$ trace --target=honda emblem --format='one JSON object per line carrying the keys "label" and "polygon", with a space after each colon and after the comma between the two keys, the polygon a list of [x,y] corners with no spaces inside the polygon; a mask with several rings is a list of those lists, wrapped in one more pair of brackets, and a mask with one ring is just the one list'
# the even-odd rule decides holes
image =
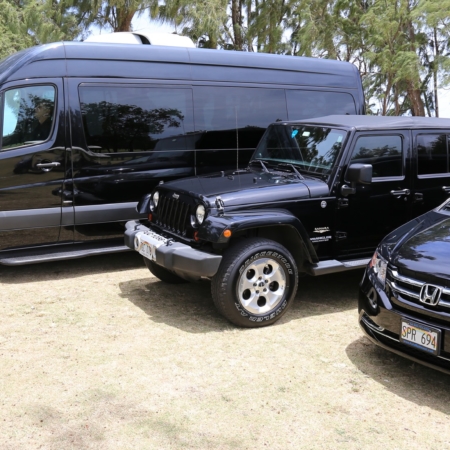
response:
{"label": "honda emblem", "polygon": [[419,297],[420,301],[421,302],[427,305],[436,306],[439,302],[441,297],[442,291],[441,287],[429,284],[424,284],[421,289]]}

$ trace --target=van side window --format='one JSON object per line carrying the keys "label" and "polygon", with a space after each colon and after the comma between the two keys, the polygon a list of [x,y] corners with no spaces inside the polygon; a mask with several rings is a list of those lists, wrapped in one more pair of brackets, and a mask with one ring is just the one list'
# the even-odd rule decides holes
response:
{"label": "van side window", "polygon": [[254,149],[258,143],[268,125],[273,122],[287,119],[287,114],[284,90],[253,88],[203,86],[194,88],[195,118],[196,131],[207,131],[198,143],[197,148],[218,149],[225,149],[236,150],[237,146],[241,149]]}
{"label": "van side window", "polygon": [[373,178],[403,176],[402,138],[400,136],[382,135],[377,136],[362,136],[358,138],[351,157],[351,163],[358,163],[371,164],[373,167]]}
{"label": "van side window", "polygon": [[448,149],[448,139],[446,134],[422,134],[417,136],[418,173],[420,175],[447,173],[449,172]]}
{"label": "van side window", "polygon": [[289,118],[289,120],[296,120],[326,116],[332,114],[343,114],[356,115],[356,110],[355,103],[353,98],[350,94],[344,93],[320,91],[294,90],[286,90],[286,94]]}
{"label": "van side window", "polygon": [[3,95],[4,100],[2,114],[3,118],[2,137],[2,150],[6,150],[15,147],[35,144],[46,141],[50,136],[54,116],[55,104],[55,86],[50,86],[37,85],[32,86],[16,88],[5,91]]}
{"label": "van side window", "polygon": [[84,130],[87,146],[96,152],[115,153],[158,150],[186,150],[186,143],[185,134],[193,131],[192,102],[192,94],[190,89],[176,89],[144,87],[98,86],[92,86],[80,85],[79,92]]}

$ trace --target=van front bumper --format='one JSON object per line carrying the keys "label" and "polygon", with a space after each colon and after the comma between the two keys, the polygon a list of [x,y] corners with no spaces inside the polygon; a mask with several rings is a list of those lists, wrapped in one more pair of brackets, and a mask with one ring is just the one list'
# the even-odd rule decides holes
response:
{"label": "van front bumper", "polygon": [[125,245],[131,249],[137,251],[146,258],[152,260],[157,264],[187,280],[195,280],[203,277],[212,278],[217,272],[222,259],[222,256],[195,249],[185,244],[166,237],[160,233],[144,225],[138,221],[130,221],[126,223],[125,240]]}

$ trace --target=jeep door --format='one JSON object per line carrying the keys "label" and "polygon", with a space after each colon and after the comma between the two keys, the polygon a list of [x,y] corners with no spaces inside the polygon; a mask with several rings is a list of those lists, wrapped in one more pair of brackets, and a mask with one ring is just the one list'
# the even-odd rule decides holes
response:
{"label": "jeep door", "polygon": [[[387,132],[357,132],[353,138],[338,188],[338,202],[336,235],[335,237],[337,255],[359,255],[363,256],[371,253],[382,238],[389,232],[409,220],[411,213],[410,178],[408,163],[408,150],[410,146],[410,136],[408,132],[396,131]],[[373,168],[373,175],[372,182],[366,185],[358,184],[354,185],[355,193],[346,196],[342,195],[342,185],[350,185],[346,179],[346,168],[353,163],[371,164]]]}
{"label": "jeep door", "polygon": [[65,177],[66,164],[64,99],[62,79],[50,79],[27,80],[5,84],[1,89],[0,152],[0,250],[23,247],[41,244],[52,244],[60,240],[61,210],[61,190]]}
{"label": "jeep door", "polygon": [[450,181],[449,150],[450,128],[447,130],[418,130],[413,132],[413,137],[415,154],[413,160],[414,164],[413,169],[414,176],[412,197],[413,201],[413,217],[420,215],[434,208],[446,200],[450,195]]}
{"label": "jeep door", "polygon": [[140,198],[149,192],[162,180],[166,181],[194,174],[194,132],[191,88],[177,85],[160,85],[144,84],[131,81],[123,82],[71,79],[69,83],[72,141],[72,183],[65,193],[65,201],[72,201],[75,217],[75,239],[81,241],[123,237],[123,225],[125,221],[139,218],[135,208]]}

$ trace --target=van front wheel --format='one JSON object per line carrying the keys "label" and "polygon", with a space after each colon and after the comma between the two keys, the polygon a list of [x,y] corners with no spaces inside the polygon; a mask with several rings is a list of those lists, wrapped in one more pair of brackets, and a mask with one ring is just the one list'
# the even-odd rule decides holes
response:
{"label": "van front wheel", "polygon": [[280,319],[293,302],[298,287],[298,276],[296,263],[289,251],[283,246],[272,240],[260,238],[249,238],[228,249],[223,258],[217,274],[213,277],[211,286],[213,300],[219,312],[236,325],[244,327],[260,327],[270,325]]}

